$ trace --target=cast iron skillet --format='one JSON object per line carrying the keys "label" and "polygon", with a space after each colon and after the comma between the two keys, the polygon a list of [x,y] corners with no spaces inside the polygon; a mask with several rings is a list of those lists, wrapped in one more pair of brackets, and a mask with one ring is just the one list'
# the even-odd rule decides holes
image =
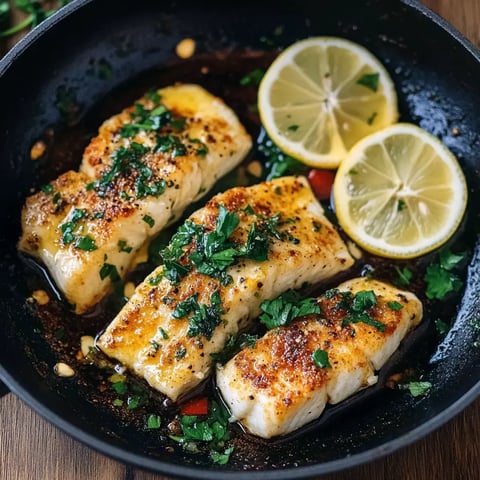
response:
{"label": "cast iron skillet", "polygon": [[[211,479],[270,478],[299,478],[338,470],[377,458],[413,441],[441,425],[476,398],[480,390],[480,352],[475,324],[480,317],[480,299],[476,289],[480,279],[480,250],[477,240],[480,169],[480,56],[471,45],[441,19],[412,0],[396,1],[377,0],[291,1],[262,2],[245,0],[236,3],[218,2],[138,0],[133,2],[114,0],[78,0],[36,29],[0,62],[0,155],[1,169],[0,300],[1,322],[0,377],[7,386],[44,417],[85,444],[122,461],[169,475]],[[314,35],[335,35],[349,38],[366,46],[384,62],[397,85],[402,120],[415,122],[441,138],[457,155],[469,180],[470,204],[459,245],[471,254],[466,287],[453,312],[443,312],[443,320],[454,324],[446,338],[417,335],[406,346],[395,369],[413,362],[418,373],[434,383],[429,395],[414,399],[411,395],[385,389],[345,411],[336,422],[308,432],[296,439],[271,445],[255,444],[244,460],[247,472],[235,460],[223,467],[212,467],[190,454],[166,452],[163,445],[148,443],[143,433],[101,413],[79,393],[74,383],[52,378],[52,366],[57,360],[38,330],[38,322],[25,300],[28,294],[26,271],[15,250],[22,202],[37,178],[34,165],[29,158],[29,148],[47,127],[60,125],[64,120],[58,111],[58,92],[73,92],[81,110],[74,112],[79,118],[114,88],[139,74],[170,60],[177,42],[186,37],[196,38],[199,52],[241,47],[272,48],[267,40],[280,24],[284,28],[275,38],[277,46],[285,46],[298,39]],[[85,73],[101,59],[107,59],[114,74],[107,80]],[[432,319],[428,319],[422,333],[432,328]],[[461,135],[452,134],[455,127]]]}

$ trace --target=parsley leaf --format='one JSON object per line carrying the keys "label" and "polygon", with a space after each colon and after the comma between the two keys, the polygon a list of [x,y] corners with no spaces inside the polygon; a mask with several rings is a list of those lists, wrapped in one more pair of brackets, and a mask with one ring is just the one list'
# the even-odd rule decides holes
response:
{"label": "parsley leaf", "polygon": [[377,92],[379,84],[379,80],[380,76],[379,73],[373,73],[369,74],[365,74],[357,80],[356,84],[362,85],[368,88],[374,92]]}
{"label": "parsley leaf", "polygon": [[325,295],[327,299],[331,299],[335,297],[335,295],[339,295],[340,299],[337,303],[334,308],[345,310],[346,314],[342,322],[342,326],[346,326],[351,323],[363,323],[374,327],[381,332],[385,331],[386,325],[370,316],[367,311],[378,304],[375,293],[371,290],[367,291],[360,291],[353,295],[351,291],[341,292],[336,289],[333,290],[329,291]]}
{"label": "parsley leaf", "polygon": [[329,359],[328,352],[319,348],[312,353],[312,359],[316,366],[320,368],[331,368],[331,363],[330,365]]}
{"label": "parsley leaf", "polygon": [[438,263],[435,263],[428,266],[424,278],[427,284],[426,294],[429,299],[436,299],[443,300],[450,292],[458,292],[463,286],[463,282],[457,274],[451,271],[464,259],[464,255],[458,255],[454,254],[447,249],[440,254]]}
{"label": "parsley leaf", "polygon": [[251,85],[258,86],[260,83],[262,79],[265,74],[265,70],[258,68],[253,70],[240,79],[240,85],[244,86]]}
{"label": "parsley leaf", "polygon": [[321,313],[320,307],[315,298],[308,298],[302,299],[297,292],[290,290],[274,299],[263,301],[260,307],[263,312],[260,316],[260,321],[265,324],[268,329],[272,329],[280,326],[287,325],[297,318],[308,315]]}
{"label": "parsley leaf", "polygon": [[398,268],[400,267],[395,266],[395,269],[398,275],[398,277],[396,281],[397,284],[401,286],[408,286],[410,283],[413,277],[413,273],[407,267],[403,267],[403,269]]}
{"label": "parsley leaf", "polygon": [[403,305],[400,303],[396,301],[391,301],[393,302],[388,302],[387,304],[390,309],[396,311],[403,309]]}
{"label": "parsley leaf", "polygon": [[221,300],[219,291],[217,289],[211,296],[210,301],[210,305],[202,304],[198,302],[198,293],[194,294],[178,304],[175,309],[172,315],[175,319],[180,319],[192,314],[189,320],[189,327],[186,335],[191,337],[203,335],[210,340],[216,327],[221,323],[221,315],[224,313],[221,307]]}
{"label": "parsley leaf", "polygon": [[87,252],[93,251],[97,249],[97,247],[95,243],[95,240],[88,235],[84,235],[86,236],[80,236],[76,238],[74,245],[77,248],[84,251],[89,251]]}
{"label": "parsley leaf", "polygon": [[148,429],[156,429],[160,428],[161,424],[161,419],[160,415],[152,414],[147,417],[145,427]]}
{"label": "parsley leaf", "polygon": [[407,386],[412,396],[415,397],[420,396],[425,394],[430,390],[432,386],[431,382],[425,381],[411,381],[413,382],[409,382]]}
{"label": "parsley leaf", "polygon": [[257,143],[258,150],[263,158],[262,159],[265,166],[264,173],[267,181],[269,180],[290,174],[307,174],[308,169],[305,165],[281,151],[279,147],[275,145],[265,132],[263,130],[258,138]]}
{"label": "parsley leaf", "polygon": [[258,339],[258,335],[254,335],[245,333],[243,333],[236,337],[232,335],[227,341],[223,347],[221,351],[215,353],[211,353],[210,356],[214,362],[224,364],[237,353],[245,346],[253,348],[255,344]]}
{"label": "parsley leaf", "polygon": [[185,444],[192,442],[208,442],[210,448],[214,451],[218,452],[221,447],[228,438],[229,417],[229,413],[223,405],[213,400],[209,403],[209,410],[208,415],[205,419],[199,420],[197,415],[182,415],[180,418],[180,426],[183,436],[171,436],[172,440]]}
{"label": "parsley leaf", "polygon": [[220,465],[224,465],[228,463],[231,455],[233,453],[234,447],[232,446],[227,448],[222,452],[224,453],[213,450],[210,453],[210,458],[212,459],[213,463]]}
{"label": "parsley leaf", "polygon": [[439,318],[435,320],[435,326],[437,331],[439,335],[443,335],[447,333],[449,329],[449,325],[445,322]]}
{"label": "parsley leaf", "polygon": [[105,262],[101,268],[99,273],[101,280],[103,280],[109,277],[112,282],[117,282],[121,279],[117,269],[115,265],[111,264]]}

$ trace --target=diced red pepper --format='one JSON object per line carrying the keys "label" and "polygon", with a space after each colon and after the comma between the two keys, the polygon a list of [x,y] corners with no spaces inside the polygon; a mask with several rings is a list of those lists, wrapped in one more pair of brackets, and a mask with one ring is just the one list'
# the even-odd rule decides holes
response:
{"label": "diced red pepper", "polygon": [[317,198],[321,200],[325,200],[330,198],[331,191],[335,176],[335,172],[328,170],[323,170],[311,169],[308,175],[308,179],[310,183],[311,187],[315,194]]}
{"label": "diced red pepper", "polygon": [[207,397],[197,397],[189,401],[181,407],[181,415],[208,415],[208,410],[209,402]]}

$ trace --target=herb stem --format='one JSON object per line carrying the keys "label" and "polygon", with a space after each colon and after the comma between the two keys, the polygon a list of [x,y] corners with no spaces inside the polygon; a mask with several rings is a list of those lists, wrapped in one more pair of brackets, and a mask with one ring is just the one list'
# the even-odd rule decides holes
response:
{"label": "herb stem", "polygon": [[0,37],[7,37],[15,34],[23,30],[28,27],[33,23],[34,18],[33,14],[28,16],[24,20],[8,29],[0,32]]}

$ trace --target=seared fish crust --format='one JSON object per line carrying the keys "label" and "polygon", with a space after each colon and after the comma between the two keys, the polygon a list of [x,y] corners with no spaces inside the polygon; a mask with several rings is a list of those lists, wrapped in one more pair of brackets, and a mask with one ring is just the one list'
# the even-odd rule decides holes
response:
{"label": "seared fish crust", "polygon": [[[197,385],[210,374],[213,361],[210,355],[222,351],[228,339],[247,327],[260,311],[259,307],[263,300],[273,298],[291,288],[299,288],[306,282],[317,283],[351,267],[353,260],[338,233],[324,215],[322,207],[314,196],[305,177],[285,177],[249,187],[237,187],[216,196],[201,209],[195,212],[186,223],[192,228],[203,228],[207,234],[223,228],[233,219],[225,220],[225,211],[238,216],[238,224],[230,236],[231,248],[244,252],[225,271],[226,275],[209,275],[192,268],[177,282],[171,281],[167,269],[161,266],[149,275],[96,343],[103,352],[119,361],[145,380],[153,387],[174,400]],[[203,235],[183,246],[184,262],[195,257],[201,245],[208,244]],[[268,231],[268,255],[264,256],[260,248],[255,248],[247,255],[245,245],[256,245]],[[208,325],[200,322],[214,319],[218,319]]]}
{"label": "seared fish crust", "polygon": [[[217,367],[217,385],[234,419],[238,420],[250,433],[265,438],[288,434],[320,416],[327,403],[336,404],[360,390],[376,383],[377,379],[375,372],[381,368],[396,349],[406,334],[422,320],[422,304],[414,294],[400,290],[379,281],[357,278],[341,284],[338,289],[318,298],[322,313],[318,316],[312,315],[297,319],[288,326],[275,328],[269,331],[251,347],[246,347],[225,365]],[[367,317],[353,317],[341,303],[347,297],[339,292],[374,292],[377,304],[365,311]],[[326,355],[331,366],[318,365],[313,358],[321,351],[324,363]]]}
{"label": "seared fish crust", "polygon": [[120,279],[140,261],[145,259],[146,246],[153,236],[180,217],[187,206],[208,191],[218,179],[239,164],[251,148],[251,139],[231,109],[218,99],[197,85],[177,85],[147,94],[133,106],[107,120],[99,129],[99,133],[86,148],[79,172],[66,172],[26,200],[22,215],[23,233],[17,248],[40,259],[48,269],[58,287],[79,314],[86,312],[111,291],[112,283]]}

